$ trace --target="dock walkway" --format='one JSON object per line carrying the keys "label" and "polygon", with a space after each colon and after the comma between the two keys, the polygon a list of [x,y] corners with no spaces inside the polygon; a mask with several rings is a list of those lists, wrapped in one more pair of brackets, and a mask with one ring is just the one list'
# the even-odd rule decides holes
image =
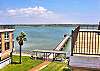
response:
{"label": "dock walkway", "polygon": [[[64,48],[63,47],[68,40],[69,40],[70,36],[66,36],[57,46],[54,50],[60,51],[62,49],[60,48]],[[49,57],[51,60],[53,58],[53,54],[50,54]]]}
{"label": "dock walkway", "polygon": [[57,46],[55,49],[55,50],[59,50],[64,46],[62,45],[66,45],[64,44],[69,40],[70,36],[66,36]]}

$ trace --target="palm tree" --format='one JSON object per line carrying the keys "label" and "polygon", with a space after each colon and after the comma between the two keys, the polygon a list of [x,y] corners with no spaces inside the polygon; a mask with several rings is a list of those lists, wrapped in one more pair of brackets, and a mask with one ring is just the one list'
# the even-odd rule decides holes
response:
{"label": "palm tree", "polygon": [[20,47],[20,65],[21,63],[21,48],[23,44],[23,42],[27,40],[26,38],[26,34],[23,32],[21,32],[16,38],[17,41]]}

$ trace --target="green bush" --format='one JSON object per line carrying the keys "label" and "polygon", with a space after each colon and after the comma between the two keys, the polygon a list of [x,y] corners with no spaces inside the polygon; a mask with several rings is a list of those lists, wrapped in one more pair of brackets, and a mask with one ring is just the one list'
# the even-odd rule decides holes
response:
{"label": "green bush", "polygon": [[66,67],[62,69],[64,70],[62,71],[71,71],[71,69]]}

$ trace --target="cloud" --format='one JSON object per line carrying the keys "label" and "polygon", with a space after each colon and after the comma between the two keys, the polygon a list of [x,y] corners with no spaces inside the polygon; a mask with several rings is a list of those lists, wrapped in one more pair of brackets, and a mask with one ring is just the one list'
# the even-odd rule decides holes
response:
{"label": "cloud", "polygon": [[9,9],[5,11],[4,10],[0,17],[0,21],[2,22],[13,23],[56,23],[65,22],[66,21],[64,17],[65,16],[61,16],[63,15],[57,13],[56,11],[56,13],[53,11],[52,11],[40,6],[36,6],[36,7],[20,8],[13,9]]}
{"label": "cloud", "polygon": [[8,15],[15,16],[17,14],[16,10],[8,10],[7,13],[8,11]]}
{"label": "cloud", "polygon": [[53,12],[48,10],[43,7],[39,6],[40,7],[37,6],[33,8],[31,7],[27,8],[13,9],[7,10],[8,15],[11,16],[23,16],[21,15],[26,16],[30,16],[34,15],[41,16],[46,16],[53,15]]}

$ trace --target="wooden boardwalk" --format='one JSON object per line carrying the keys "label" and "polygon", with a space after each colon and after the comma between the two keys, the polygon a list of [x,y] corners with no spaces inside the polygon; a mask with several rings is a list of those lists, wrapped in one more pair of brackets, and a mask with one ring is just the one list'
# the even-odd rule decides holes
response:
{"label": "wooden boardwalk", "polygon": [[69,40],[70,36],[66,36],[57,46],[55,49],[56,50],[60,50],[62,47],[63,49],[63,47],[67,42]]}
{"label": "wooden boardwalk", "polygon": [[[62,49],[60,48],[64,48],[63,47],[67,42],[69,40],[70,36],[66,36],[57,46],[54,50],[60,51]],[[50,54],[49,57],[51,60],[53,58],[53,54]]]}

